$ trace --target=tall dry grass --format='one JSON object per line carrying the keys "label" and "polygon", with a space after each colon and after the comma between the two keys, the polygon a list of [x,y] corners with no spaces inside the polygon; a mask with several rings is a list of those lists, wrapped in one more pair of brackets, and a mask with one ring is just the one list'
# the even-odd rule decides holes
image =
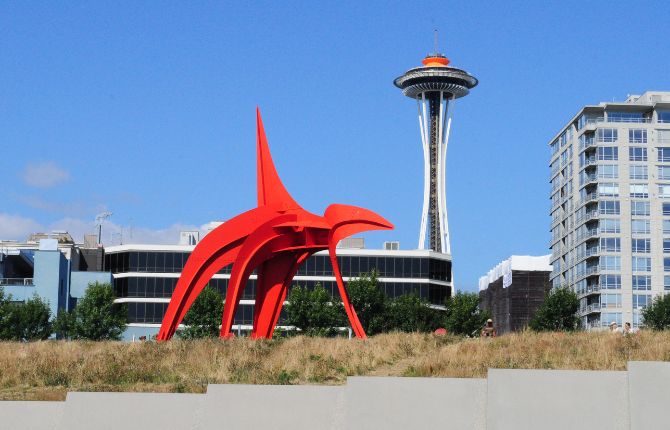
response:
{"label": "tall dry grass", "polygon": [[351,375],[473,377],[485,377],[488,368],[625,370],[628,360],[657,360],[670,361],[670,332],[643,332],[630,338],[606,333],[544,334],[525,332],[492,339],[466,339],[419,334],[384,334],[362,341],[338,338],[332,339],[301,337],[269,341],[254,341],[250,339],[186,341],[177,340],[163,343],[75,342],[51,341],[28,343],[0,342],[0,399],[63,399],[67,391],[115,391],[204,392],[208,383],[298,384],[341,384]]}

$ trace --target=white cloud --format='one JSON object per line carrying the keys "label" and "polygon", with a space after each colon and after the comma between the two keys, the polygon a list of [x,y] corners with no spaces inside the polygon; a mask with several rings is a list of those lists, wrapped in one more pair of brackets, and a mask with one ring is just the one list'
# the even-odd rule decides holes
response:
{"label": "white cloud", "polygon": [[30,186],[40,188],[50,188],[60,184],[69,180],[70,176],[68,171],[60,167],[53,161],[29,163],[26,167],[22,175],[24,182]]}
{"label": "white cloud", "polygon": [[17,215],[12,215],[4,213],[0,213],[0,240],[17,240],[21,241],[26,239],[30,233],[40,231],[41,227],[39,223],[29,218],[22,217]]}
{"label": "white cloud", "polygon": [[[84,234],[97,234],[97,227],[94,222],[77,218],[64,218],[45,226],[32,219],[16,215],[0,213],[0,240],[12,240],[25,241],[30,234],[37,232],[68,231],[75,241],[79,243],[83,242]],[[102,241],[105,246],[116,245],[121,243],[128,244],[178,244],[180,231],[191,230],[200,231],[203,238],[205,232],[203,228],[188,224],[176,223],[164,228],[155,229],[138,226],[122,226],[108,220],[103,223],[102,234]]]}

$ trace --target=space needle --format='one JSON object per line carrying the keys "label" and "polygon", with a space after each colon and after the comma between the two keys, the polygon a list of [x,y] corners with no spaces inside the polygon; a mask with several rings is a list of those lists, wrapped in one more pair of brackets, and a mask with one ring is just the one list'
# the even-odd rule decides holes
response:
{"label": "space needle", "polygon": [[449,109],[455,99],[466,96],[478,83],[477,79],[463,70],[449,66],[451,60],[437,52],[437,42],[434,53],[429,54],[422,60],[423,66],[411,69],[394,80],[394,85],[402,90],[405,96],[416,99],[424,159],[424,185],[423,200],[418,249],[426,249],[426,232],[429,231],[429,248],[435,251],[450,254],[451,250],[447,214],[445,180],[446,154],[451,124]]}

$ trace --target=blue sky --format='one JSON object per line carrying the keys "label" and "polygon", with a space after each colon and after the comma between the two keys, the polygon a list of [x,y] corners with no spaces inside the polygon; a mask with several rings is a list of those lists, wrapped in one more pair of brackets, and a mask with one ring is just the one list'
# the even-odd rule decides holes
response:
{"label": "blue sky", "polygon": [[4,2],[0,3],[0,208],[0,239],[22,239],[33,230],[68,229],[78,236],[93,229],[93,219],[102,209],[113,212],[102,239],[109,244],[123,230],[124,241],[176,242],[179,229],[230,218],[255,205],[254,106],[261,107],[275,163],[290,193],[309,210],[320,213],[332,202],[360,205],[381,213],[396,225],[396,231],[366,235],[367,245],[376,248],[385,240],[400,240],[402,248],[416,248],[422,193],[422,156],[415,104],[391,84],[394,78],[417,65],[433,45],[433,29],[439,28],[440,48],[456,67],[464,68],[481,80],[469,96],[457,102],[449,147],[447,177],[449,215],[455,276],[459,288],[475,290],[478,277],[510,254],[548,254],[548,141],[582,106],[650,90],[670,90],[669,4],[665,2],[472,2],[438,1],[434,2],[52,2]]}

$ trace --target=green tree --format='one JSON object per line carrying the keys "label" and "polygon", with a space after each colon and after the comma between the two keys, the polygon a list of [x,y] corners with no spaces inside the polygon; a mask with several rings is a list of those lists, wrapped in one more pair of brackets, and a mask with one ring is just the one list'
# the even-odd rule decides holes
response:
{"label": "green tree", "polygon": [[427,301],[420,298],[415,294],[410,294],[406,295],[402,295],[392,300],[388,301],[385,322],[384,331],[421,332],[429,332],[434,330],[443,324],[443,316],[440,311],[429,307]]}
{"label": "green tree", "polygon": [[446,300],[445,328],[451,333],[468,336],[478,336],[486,321],[489,317],[488,311],[484,311],[479,308],[479,297],[477,293],[459,292],[455,295],[450,297]]}
{"label": "green tree", "polygon": [[379,334],[383,329],[385,325],[384,321],[387,303],[387,299],[386,295],[379,286],[377,280],[377,273],[374,271],[369,274],[364,274],[360,278],[350,280],[346,286],[350,301],[367,335]]}
{"label": "green tree", "polygon": [[83,298],[79,300],[73,312],[72,321],[71,337],[75,339],[102,340],[119,340],[126,326],[127,320],[127,310],[125,305],[114,304],[115,296],[112,286],[107,283],[96,283],[89,284]]}
{"label": "green tree", "polygon": [[311,290],[308,288],[297,285],[292,288],[289,294],[285,308],[287,316],[287,324],[297,327],[304,333],[311,336],[320,335],[331,335],[335,333],[335,328],[344,325],[342,305],[340,301],[336,301],[319,283]]}
{"label": "green tree", "polygon": [[177,331],[177,335],[182,338],[187,339],[194,339],[219,336],[223,307],[223,302],[222,298],[214,288],[208,286],[200,293],[183,319],[183,323],[186,327]]}
{"label": "green tree", "polygon": [[51,316],[51,312],[48,304],[36,295],[24,303],[11,301],[11,296],[5,295],[4,291],[0,288],[0,339],[5,340],[27,341],[47,339],[52,334],[52,329],[50,320]]}
{"label": "green tree", "polygon": [[577,296],[571,289],[565,288],[558,288],[553,290],[550,294],[540,306],[531,320],[528,326],[535,331],[573,331],[578,329],[580,324],[578,316],[576,314],[579,307],[579,300]]}
{"label": "green tree", "polygon": [[662,330],[670,328],[670,295],[665,295],[661,296],[657,296],[650,305],[642,310],[643,321],[645,326],[655,330]]}
{"label": "green tree", "polygon": [[59,309],[55,318],[53,322],[53,331],[59,339],[67,339],[73,337],[74,333],[74,322],[75,320],[73,312],[69,312],[64,309]]}

